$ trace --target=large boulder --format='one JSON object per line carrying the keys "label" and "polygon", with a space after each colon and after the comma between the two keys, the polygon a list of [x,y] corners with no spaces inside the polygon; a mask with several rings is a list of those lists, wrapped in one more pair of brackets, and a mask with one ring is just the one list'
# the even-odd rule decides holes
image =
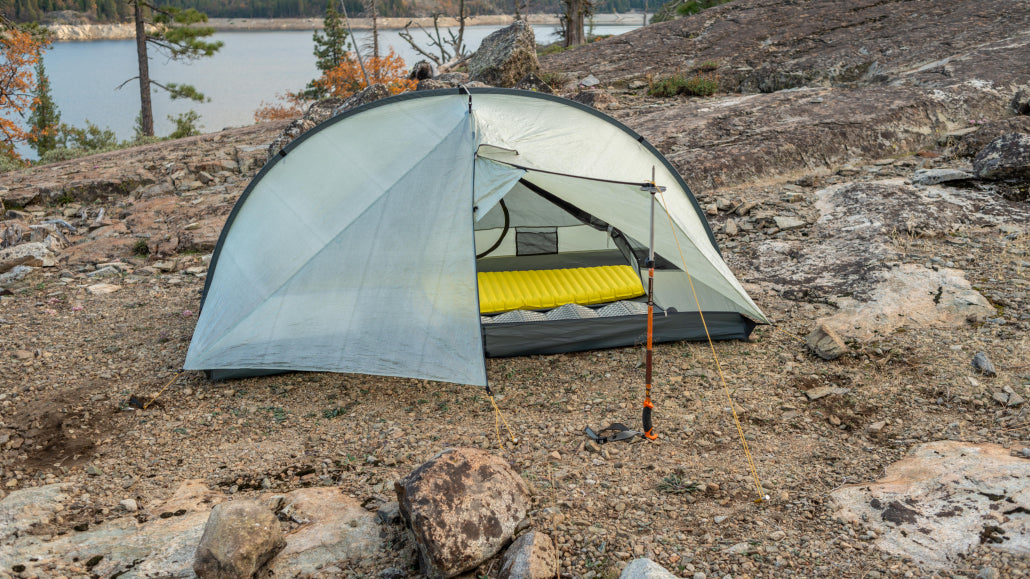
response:
{"label": "large boulder", "polygon": [[991,142],[976,155],[973,161],[973,168],[976,175],[982,179],[1000,180],[1017,179],[1030,179],[1030,134],[1022,133],[1010,133],[1001,136]]}
{"label": "large boulder", "polygon": [[471,80],[483,82],[489,85],[504,87],[512,87],[529,74],[539,74],[540,67],[536,52],[535,36],[532,27],[522,20],[516,20],[512,24],[489,35],[482,42],[479,48],[470,58],[468,66]]}
{"label": "large boulder", "polygon": [[558,562],[557,553],[553,542],[547,534],[535,531],[530,531],[520,536],[506,551],[498,577],[500,579],[551,579],[557,576],[558,568]]}
{"label": "large boulder", "polygon": [[218,505],[212,510],[196,553],[193,570],[202,579],[251,579],[285,544],[283,533],[278,520],[270,509],[260,503],[252,501],[236,501]]}
{"label": "large boulder", "polygon": [[443,451],[399,481],[395,485],[402,516],[413,535],[418,549],[420,565],[425,575],[431,579],[449,578],[473,569],[500,551],[511,539],[516,527],[526,516],[530,505],[527,486],[516,472],[503,460],[483,451],[470,448],[456,448]]}

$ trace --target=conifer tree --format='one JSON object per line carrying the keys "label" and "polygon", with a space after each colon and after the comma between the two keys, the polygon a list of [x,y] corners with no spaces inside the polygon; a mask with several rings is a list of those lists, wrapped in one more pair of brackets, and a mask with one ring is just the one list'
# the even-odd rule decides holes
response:
{"label": "conifer tree", "polygon": [[[171,60],[190,62],[199,58],[213,56],[224,44],[220,41],[211,42],[203,40],[216,32],[211,27],[191,25],[207,22],[207,15],[194,9],[184,10],[167,6],[157,7],[143,0],[129,0],[134,10],[139,75],[135,78],[139,80],[141,100],[141,125],[144,136],[154,136],[153,115],[151,99],[151,85],[167,91],[172,99],[187,98],[202,103],[206,97],[191,85],[170,83],[162,84],[151,79],[149,75],[148,44],[152,45]],[[158,27],[149,32],[145,29],[148,24],[154,24]]]}
{"label": "conifer tree", "polygon": [[[328,0],[326,8],[323,30],[313,32],[314,48],[313,53],[316,58],[316,66],[323,76],[329,71],[339,66],[341,62],[350,58],[348,53],[350,48],[349,36],[340,14],[335,7],[335,0]],[[323,85],[316,79],[309,82],[302,94],[304,98],[314,100],[324,98],[328,95]]]}
{"label": "conifer tree", "polygon": [[35,105],[29,118],[30,131],[28,141],[39,157],[58,147],[58,133],[61,122],[61,117],[59,109],[53,100],[50,89],[49,79],[46,73],[43,60],[41,55],[37,55],[37,60],[35,68],[36,84],[33,93],[33,98]]}

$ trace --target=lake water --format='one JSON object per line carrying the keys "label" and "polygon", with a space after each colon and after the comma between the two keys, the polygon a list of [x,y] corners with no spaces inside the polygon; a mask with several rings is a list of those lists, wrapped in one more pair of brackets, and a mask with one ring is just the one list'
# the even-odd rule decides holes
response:
{"label": "lake water", "polygon": [[[150,74],[154,81],[192,84],[209,98],[209,102],[171,101],[162,90],[153,95],[155,133],[167,136],[175,126],[166,118],[194,109],[201,117],[199,124],[204,132],[252,124],[254,111],[264,102],[273,102],[279,94],[300,89],[317,76],[311,31],[256,31],[252,32],[220,32],[213,37],[225,44],[214,57],[200,60],[188,65],[169,61],[159,53],[151,52]],[[44,56],[53,97],[60,109],[63,123],[83,127],[87,119],[96,125],[114,130],[119,139],[130,139],[139,109],[139,81],[133,80],[117,91],[118,85],[138,74],[134,40],[56,43]],[[380,31],[380,46],[393,48],[409,66],[419,59],[417,53],[401,38],[397,30]],[[466,27],[465,42],[472,51],[498,26]],[[636,28],[632,26],[597,26],[593,34],[619,34]],[[536,30],[538,42],[550,42],[556,40],[553,27],[538,26]],[[366,43],[370,34],[365,31],[355,31],[359,43]],[[417,42],[421,33],[414,33]]]}

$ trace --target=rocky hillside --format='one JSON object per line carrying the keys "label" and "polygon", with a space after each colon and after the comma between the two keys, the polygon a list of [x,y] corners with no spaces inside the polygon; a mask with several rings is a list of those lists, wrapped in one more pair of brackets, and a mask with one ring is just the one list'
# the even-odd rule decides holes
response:
{"label": "rocky hillside", "polygon": [[[213,383],[197,372],[178,375],[193,330],[211,249],[232,206],[287,126],[259,125],[4,174],[0,178],[0,428],[0,577],[196,577],[219,542],[215,526],[229,506],[257,510],[269,545],[257,554],[278,577],[414,577],[433,548],[425,533],[410,532],[418,508],[453,510],[454,492],[413,501],[430,458],[448,447],[481,448],[518,495],[516,516],[496,525],[465,518],[458,534],[544,545],[558,570],[512,575],[514,555],[491,557],[463,577],[639,577],[637,558],[651,558],[677,577],[1027,577],[1030,539],[1030,202],[1030,12],[1027,1],[735,1],[709,11],[543,59],[544,68],[566,76],[565,95],[604,109],[665,151],[698,195],[728,263],[777,327],[758,327],[751,341],[717,343],[718,368],[707,344],[677,343],[656,347],[655,396],[658,442],[592,444],[582,432],[615,421],[638,424],[644,377],[639,348],[488,361],[488,378],[517,441],[509,441],[483,391],[458,385],[354,375],[306,373]],[[647,96],[649,77],[715,68],[721,92],[706,98]],[[467,470],[426,487],[483,490]],[[738,415],[759,479],[750,474],[730,408]]]}
{"label": "rocky hillside", "polygon": [[1028,82],[1026,62],[1030,62],[1030,1],[824,0],[785,2],[756,0],[731,2],[687,18],[652,26],[542,59],[542,67],[580,78],[590,74],[615,87],[639,86],[669,75],[712,69],[722,91],[739,94],[736,98],[678,100],[663,106],[629,107],[613,113],[653,142],[671,159],[692,186],[701,190],[850,163],[854,159],[886,157],[931,148],[953,131],[970,128],[973,123],[1004,116],[1016,86]]}

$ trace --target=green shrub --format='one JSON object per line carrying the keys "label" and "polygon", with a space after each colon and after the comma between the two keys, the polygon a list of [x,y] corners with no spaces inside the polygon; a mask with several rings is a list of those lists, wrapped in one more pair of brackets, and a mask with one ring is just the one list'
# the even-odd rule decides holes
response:
{"label": "green shrub", "polygon": [[701,63],[697,68],[698,71],[703,72],[712,72],[718,69],[719,63],[713,60],[709,60]]}
{"label": "green shrub", "polygon": [[652,17],[650,22],[654,23],[667,21],[697,13],[709,8],[732,1],[733,0],[671,0],[660,7]]}
{"label": "green shrub", "polygon": [[107,129],[103,129],[86,120],[86,128],[77,128],[63,123],[58,130],[58,145],[64,148],[76,148],[96,151],[111,150],[119,145],[114,131]]}
{"label": "green shrub", "polygon": [[716,75],[709,73],[699,73],[690,77],[680,74],[662,78],[652,82],[648,90],[648,96],[666,98],[682,94],[690,96],[710,96],[718,91],[718,79]]}
{"label": "green shrub", "polygon": [[565,74],[560,72],[547,71],[543,71],[539,74],[539,78],[546,84],[555,90],[560,89],[566,82],[568,80]]}
{"label": "green shrub", "polygon": [[192,110],[190,110],[175,117],[168,115],[168,119],[175,123],[176,128],[169,136],[170,139],[177,139],[201,134],[200,133],[200,128],[197,122],[200,118],[199,114]]}
{"label": "green shrub", "polygon": [[538,56],[545,56],[560,53],[567,49],[559,42],[558,42],[543,46],[538,46],[537,50]]}
{"label": "green shrub", "polygon": [[0,173],[4,173],[15,170],[21,169],[25,167],[25,163],[19,159],[9,155],[0,154]]}
{"label": "green shrub", "polygon": [[133,247],[133,254],[139,257],[144,257],[149,256],[151,252],[147,240],[141,238],[136,241]]}

